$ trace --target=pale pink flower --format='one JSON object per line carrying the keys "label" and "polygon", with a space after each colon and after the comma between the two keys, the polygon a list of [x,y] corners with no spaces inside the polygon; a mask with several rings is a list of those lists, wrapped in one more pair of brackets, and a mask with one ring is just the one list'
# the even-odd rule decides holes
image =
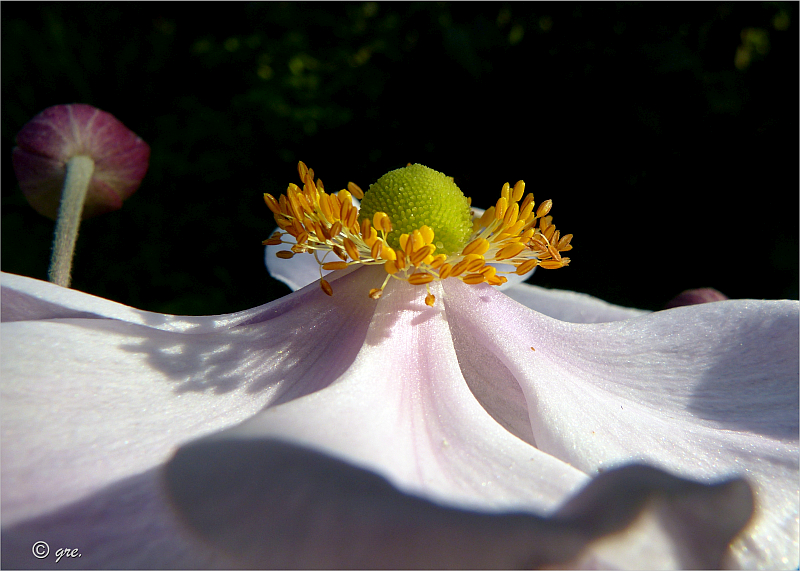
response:
{"label": "pale pink flower", "polygon": [[[798,302],[727,300],[648,314],[614,307],[587,296],[518,285],[503,293],[487,285],[469,286],[453,279],[434,283],[435,307],[424,304],[425,290],[394,280],[377,302],[363,294],[382,270],[369,267],[328,276],[337,293],[330,298],[315,284],[266,305],[235,314],[209,317],[178,317],[145,312],[43,282],[7,274],[2,275],[2,508],[4,565],[16,567],[510,567],[538,565],[641,568],[732,566],[772,568],[798,565]],[[34,542],[80,549],[81,558],[33,558]],[[551,314],[530,310],[510,296]]]}

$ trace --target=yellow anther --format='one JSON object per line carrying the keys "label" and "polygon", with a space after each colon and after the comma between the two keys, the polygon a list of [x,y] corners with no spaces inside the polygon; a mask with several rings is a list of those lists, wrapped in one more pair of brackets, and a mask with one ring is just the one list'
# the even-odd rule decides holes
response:
{"label": "yellow anther", "polygon": [[345,237],[343,240],[343,244],[346,251],[349,256],[354,260],[360,260],[360,255],[358,251],[357,247],[353,241],[349,238]]}
{"label": "yellow anther", "polygon": [[496,207],[492,206],[484,212],[480,219],[480,227],[488,227],[491,222],[495,219],[495,208]]}
{"label": "yellow anther", "polygon": [[415,272],[408,277],[408,282],[414,285],[421,285],[429,283],[433,281],[435,277],[431,274],[426,272]]}
{"label": "yellow anther", "polygon": [[435,303],[435,296],[432,294],[428,293],[426,296],[425,301],[426,305],[430,306],[431,308]]}
{"label": "yellow anther", "polygon": [[515,185],[513,189],[512,198],[517,203],[522,197],[524,193],[525,185],[524,181],[520,180]]}
{"label": "yellow anther", "polygon": [[569,259],[565,258],[561,260],[543,260],[539,262],[540,266],[545,269],[557,269],[562,267],[567,264],[564,263],[564,261]]}
{"label": "yellow anther", "polygon": [[507,206],[507,200],[502,197],[498,199],[495,207],[495,211],[494,216],[496,220],[500,220],[504,217]]}
{"label": "yellow anther", "polygon": [[413,239],[407,234],[402,234],[399,238],[399,244],[402,250],[407,254],[413,251]]}
{"label": "yellow anther", "polygon": [[490,247],[490,243],[486,239],[482,238],[477,238],[465,246],[462,251],[462,255],[467,255],[472,254],[483,255],[488,251]]}
{"label": "yellow anther", "polygon": [[334,222],[333,212],[331,208],[331,204],[330,195],[324,194],[320,195],[318,203],[321,211],[325,219],[329,222]]}
{"label": "yellow anther", "polygon": [[350,231],[354,233],[358,232],[359,228],[357,220],[358,216],[358,209],[351,206],[349,211],[347,217],[342,219],[343,222]]}
{"label": "yellow anther", "polygon": [[535,205],[534,198],[534,194],[530,193],[525,196],[525,197],[520,206],[521,211],[526,209],[530,203]]}
{"label": "yellow anther", "polygon": [[499,250],[493,259],[499,260],[503,260],[515,257],[520,253],[526,248],[525,244],[520,242],[516,242],[508,245]]}
{"label": "yellow anther", "polygon": [[328,281],[324,279],[320,279],[320,286],[323,291],[329,296],[333,296],[333,291],[331,286],[329,282]]}
{"label": "yellow anther", "polygon": [[396,259],[394,262],[396,266],[400,270],[407,268],[407,259],[405,253],[401,250],[396,250]]}
{"label": "yellow anther", "polygon": [[308,168],[307,167],[303,161],[299,161],[298,164],[298,171],[301,180],[304,180],[308,172]]}
{"label": "yellow anther", "polygon": [[298,203],[305,213],[310,215],[314,214],[314,210],[309,203],[306,197],[303,193],[298,193],[296,196]]}
{"label": "yellow anther", "polygon": [[379,212],[375,212],[372,222],[373,227],[377,229],[382,229],[382,222],[384,218],[388,218],[387,214],[381,211],[377,211]]}
{"label": "yellow anther", "polygon": [[335,221],[329,228],[327,233],[332,237],[334,236],[338,236],[340,233],[342,229],[342,222],[340,221]]}
{"label": "yellow anther", "polygon": [[308,232],[304,231],[302,232],[301,232],[296,236],[296,240],[297,244],[302,244],[306,243],[310,236]]}
{"label": "yellow anther", "polygon": [[522,231],[526,224],[524,220],[518,219],[514,224],[504,230],[508,234],[516,236]]}
{"label": "yellow anther", "polygon": [[497,271],[495,267],[490,265],[486,265],[477,272],[481,274],[488,280],[495,276]]}
{"label": "yellow anther", "polygon": [[418,267],[430,257],[435,247],[435,246],[429,244],[423,246],[418,250],[413,253],[410,258],[411,262],[414,266]]}
{"label": "yellow anther", "polygon": [[371,249],[371,255],[373,259],[379,259],[381,255],[383,248],[383,240],[378,239],[373,242]]}
{"label": "yellow anther", "polygon": [[330,206],[331,216],[332,216],[331,221],[335,219],[340,219],[341,207],[341,203],[336,195],[326,195]]}
{"label": "yellow anther", "polygon": [[370,226],[368,229],[367,235],[363,237],[363,239],[367,246],[371,247],[378,238],[378,234],[375,228]]}
{"label": "yellow anther", "polygon": [[398,272],[399,268],[397,267],[396,260],[389,260],[391,261],[386,261],[384,265],[384,270],[385,270],[387,274],[394,274]]}
{"label": "yellow anther", "polygon": [[338,246],[334,245],[332,249],[332,250],[342,261],[347,262],[347,255],[345,251],[341,248]]}
{"label": "yellow anther", "polygon": [[369,297],[374,300],[378,300],[382,295],[383,291],[382,289],[374,288],[369,291]]}
{"label": "yellow anther", "polygon": [[352,197],[350,193],[346,190],[342,189],[337,194],[340,203],[346,203],[352,207]]}
{"label": "yellow anther", "polygon": [[476,272],[483,267],[485,263],[483,259],[476,259],[468,262],[466,267],[466,271],[471,272]]}
{"label": "yellow anther", "polygon": [[313,177],[309,174],[304,181],[304,189],[309,193],[314,194],[318,192],[317,188],[314,182]]}
{"label": "yellow anther", "polygon": [[275,214],[281,214],[280,206],[278,202],[272,195],[268,193],[264,193],[264,199],[266,204],[271,211]]}
{"label": "yellow anther", "polygon": [[291,192],[288,194],[288,198],[290,206],[290,212],[293,217],[297,219],[301,219],[303,215],[303,211],[298,201],[297,197],[299,194],[295,192]]}
{"label": "yellow anther", "polygon": [[344,202],[340,201],[340,205],[339,220],[345,221],[350,212],[354,208],[350,202]]}
{"label": "yellow anther", "polygon": [[440,279],[446,279],[451,275],[453,267],[448,263],[443,263],[438,269]]}
{"label": "yellow anther", "polygon": [[347,268],[348,266],[347,262],[343,261],[335,261],[333,262],[327,262],[321,265],[323,270],[338,270]]}
{"label": "yellow anther", "polygon": [[454,277],[457,277],[466,271],[467,267],[471,261],[467,260],[462,260],[454,265],[451,270],[450,275]]}
{"label": "yellow anther", "polygon": [[462,278],[462,281],[467,284],[473,285],[485,282],[485,277],[479,273],[473,273],[467,275]]}
{"label": "yellow anther", "polygon": [[434,232],[431,228],[424,224],[419,230],[420,234],[422,237],[425,244],[432,244],[434,237]]}
{"label": "yellow anther", "polygon": [[381,258],[385,260],[389,260],[393,261],[397,259],[397,255],[394,249],[393,249],[384,243],[381,252]]}
{"label": "yellow anther", "polygon": [[501,190],[501,196],[504,200],[505,198],[506,203],[510,202],[510,185],[507,181],[503,186]]}
{"label": "yellow anther", "polygon": [[294,253],[290,251],[279,251],[275,254],[278,258],[287,259],[291,259],[294,255]]}
{"label": "yellow anther", "polygon": [[539,205],[536,214],[537,218],[540,218],[548,214],[552,207],[552,200],[548,199]]}
{"label": "yellow anther", "polygon": [[327,227],[325,226],[324,222],[317,222],[314,226],[316,234],[320,240],[325,241],[329,241],[331,237]]}
{"label": "yellow anther", "polygon": [[440,254],[436,256],[435,256],[429,264],[434,269],[438,268],[444,263],[447,258],[448,257],[444,254]]}
{"label": "yellow anther", "polygon": [[557,249],[551,244],[548,248],[548,252],[549,252],[553,259],[561,261],[561,256]]}
{"label": "yellow anther", "polygon": [[417,229],[412,232],[413,247],[413,251],[417,251],[425,245],[425,242],[420,231]]}
{"label": "yellow anther", "polygon": [[365,197],[362,189],[356,184],[352,182],[348,182],[348,189],[350,192],[356,199],[361,200]]}
{"label": "yellow anther", "polygon": [[519,206],[516,202],[512,203],[510,207],[508,207],[503,219],[504,226],[510,226],[514,225],[517,221],[518,216],[519,212]]}
{"label": "yellow anther", "polygon": [[572,234],[568,234],[562,237],[561,237],[558,243],[557,247],[559,251],[567,251],[572,249],[570,243],[573,236]]}
{"label": "yellow anther", "polygon": [[392,227],[391,221],[388,215],[386,215],[381,221],[380,229],[385,233],[383,234],[387,234],[391,232],[393,228]]}

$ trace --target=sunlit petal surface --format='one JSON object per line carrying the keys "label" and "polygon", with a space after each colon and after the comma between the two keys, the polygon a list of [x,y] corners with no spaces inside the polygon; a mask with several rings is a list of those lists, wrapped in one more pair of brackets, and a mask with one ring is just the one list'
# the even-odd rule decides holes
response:
{"label": "sunlit petal surface", "polygon": [[[654,567],[791,566],[798,557],[798,303],[794,302],[725,301],[624,318],[628,310],[565,292],[542,291],[540,303],[563,318],[574,299],[573,320],[605,322],[579,325],[531,311],[490,286],[469,286],[454,280],[432,285],[438,304],[425,306],[424,289],[393,281],[377,303],[364,294],[379,267],[332,274],[333,298],[315,284],[262,307],[221,317],[177,317],[147,313],[39,281],[4,274],[2,302],[2,500],[4,565],[37,566],[29,550],[41,536],[90,548],[82,560],[61,561],[59,567],[229,567],[233,566],[504,567],[544,565],[643,568],[648,560]],[[511,289],[535,306],[538,288],[521,285]],[[755,500],[755,517],[729,550],[726,545],[748,518]],[[705,484],[691,483],[633,463],[644,463]],[[163,465],[181,445],[181,450],[164,471]]]}

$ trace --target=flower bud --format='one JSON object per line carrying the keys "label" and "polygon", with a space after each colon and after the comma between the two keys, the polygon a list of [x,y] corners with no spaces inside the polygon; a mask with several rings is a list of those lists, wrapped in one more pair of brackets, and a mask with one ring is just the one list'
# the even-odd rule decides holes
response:
{"label": "flower bud", "polygon": [[87,156],[95,162],[81,217],[88,218],[121,208],[122,204],[139,186],[148,168],[150,147],[112,115],[86,104],[50,106],[26,124],[17,135],[12,157],[14,170],[25,197],[37,212],[55,220],[58,215],[67,162],[75,156]]}

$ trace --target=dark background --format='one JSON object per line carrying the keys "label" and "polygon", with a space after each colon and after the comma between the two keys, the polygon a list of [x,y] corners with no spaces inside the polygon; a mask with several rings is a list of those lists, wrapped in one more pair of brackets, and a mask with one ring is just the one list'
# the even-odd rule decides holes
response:
{"label": "dark background", "polygon": [[16,184],[10,160],[14,136],[24,123],[49,105],[84,102],[112,113],[152,146],[150,169],[141,187],[120,211],[83,223],[75,258],[73,287],[143,309],[180,314],[216,314],[254,307],[289,291],[266,274],[261,243],[275,227],[261,193],[280,194],[296,177],[296,161],[306,161],[333,191],[353,180],[365,189],[386,171],[417,161],[452,176],[477,207],[493,204],[503,183],[524,179],[539,201],[552,197],[554,221],[563,232],[574,233],[571,267],[555,271],[537,270],[531,283],[584,292],[624,305],[657,309],[685,288],[712,286],[735,298],[798,298],[798,32],[796,3],[573,4],[569,3],[288,3],[2,4],[2,270],[45,279],[54,224],[29,208]]}

